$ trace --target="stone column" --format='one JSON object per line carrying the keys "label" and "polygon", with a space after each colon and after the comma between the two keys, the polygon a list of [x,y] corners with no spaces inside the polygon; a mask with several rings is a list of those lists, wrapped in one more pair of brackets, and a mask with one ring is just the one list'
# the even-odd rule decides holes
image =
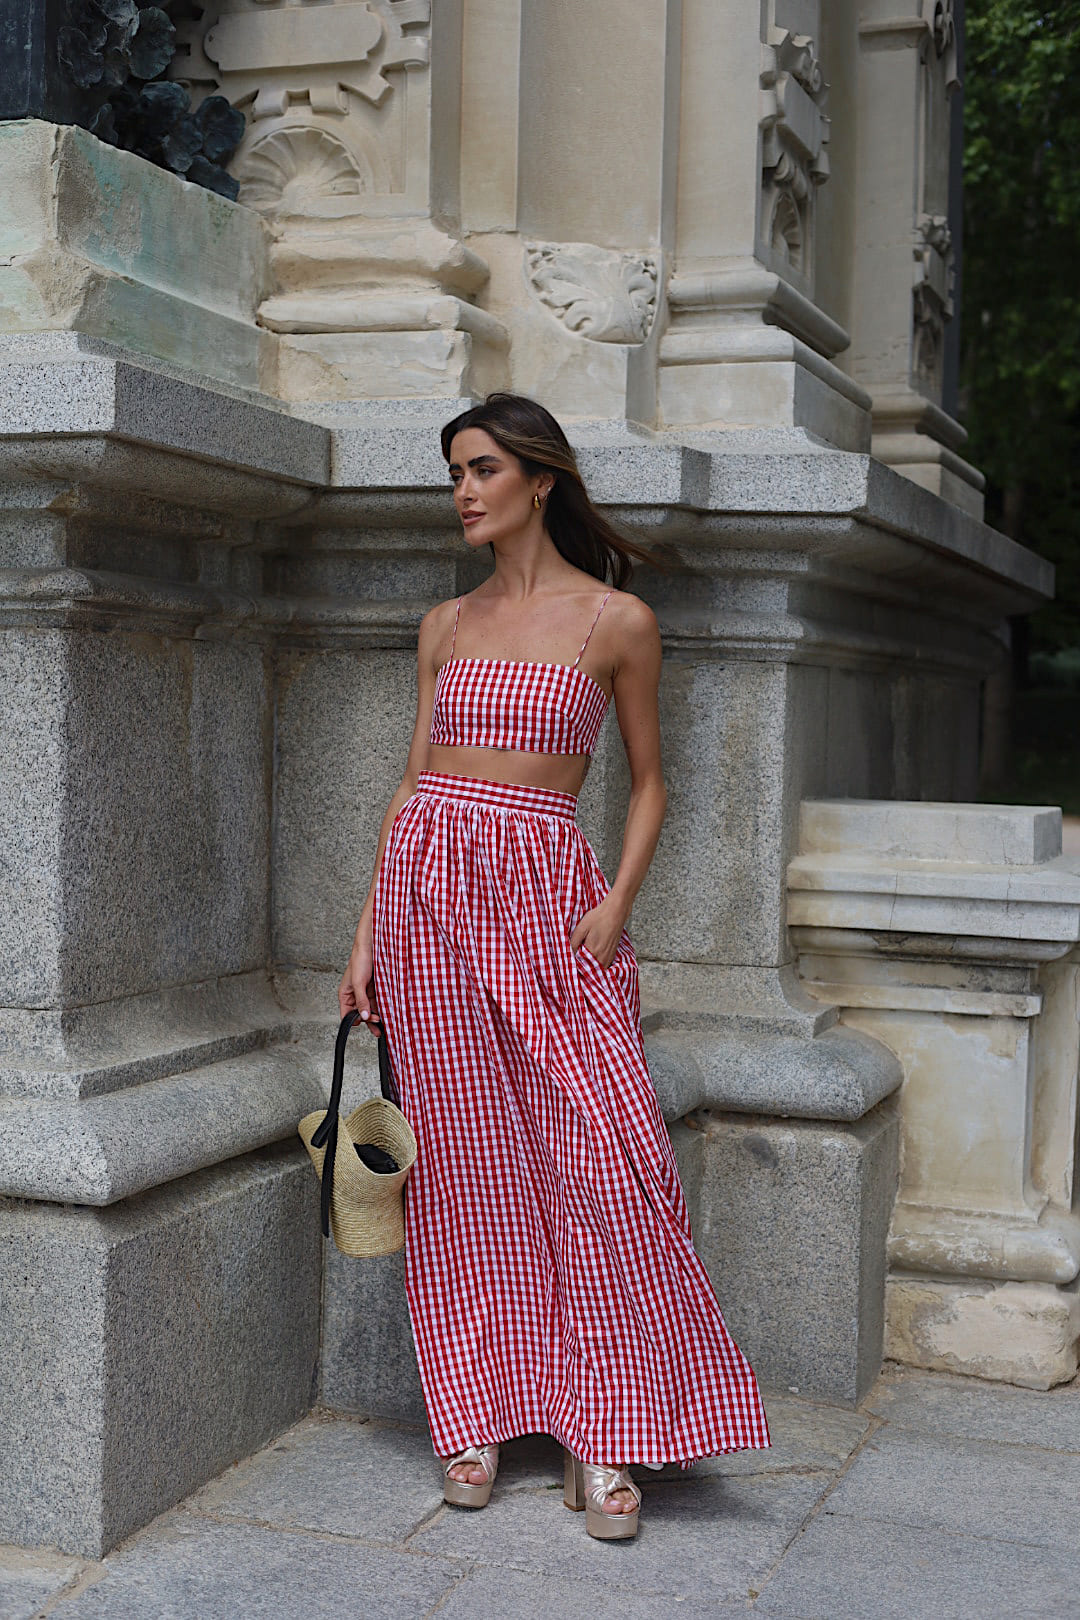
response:
{"label": "stone column", "polygon": [[873,453],[918,483],[981,517],[983,477],[961,458],[967,434],[942,408],[946,325],[954,316],[952,237],[956,222],[949,219],[950,146],[955,134],[949,99],[959,85],[957,24],[953,0],[926,0],[903,7],[890,0],[868,0],[859,23],[859,163],[857,173],[852,372],[873,398]]}
{"label": "stone column", "polygon": [[586,7],[567,0],[530,0],[527,6],[473,0],[467,9],[463,114],[464,218],[471,246],[491,265],[492,279],[484,301],[513,331],[511,370],[514,387],[541,398],[558,414],[652,423],[656,415],[655,393],[657,321],[673,234],[679,109],[678,74],[683,0],[640,0],[629,26],[624,0],[594,0]]}
{"label": "stone column", "polygon": [[803,987],[826,1004],[841,1007],[843,1026],[872,1035],[896,1052],[905,1070],[899,1102],[903,1134],[902,1174],[890,1231],[886,1350],[896,1360],[1043,1388],[1075,1376],[1080,1334],[1080,1218],[1076,1213],[1077,1065],[1080,1054],[1080,871],[1061,855],[1060,811],[1025,807],[862,803],[853,801],[803,803],[800,854],[789,867],[789,913]]}
{"label": "stone column", "polygon": [[290,399],[331,404],[388,395],[407,397],[480,393],[505,381],[506,332],[475,301],[487,278],[487,266],[461,240],[459,190],[462,0],[337,0],[318,6],[227,0],[187,25],[173,73],[187,82],[196,101],[204,94],[222,92],[248,115],[248,132],[230,166],[240,181],[240,200],[263,214],[273,227],[273,292],[259,304],[259,323],[280,337],[275,391]]}
{"label": "stone column", "polygon": [[862,449],[869,443],[866,394],[832,362],[850,342],[843,327],[843,288],[832,290],[832,309],[823,304],[819,288],[818,199],[830,176],[829,75],[849,71],[841,43],[829,63],[822,54],[826,7],[817,0],[769,0],[758,9],[734,0],[685,0],[678,203],[674,271],[668,291],[670,326],[661,342],[660,409],[664,425],[798,429],[846,449]]}

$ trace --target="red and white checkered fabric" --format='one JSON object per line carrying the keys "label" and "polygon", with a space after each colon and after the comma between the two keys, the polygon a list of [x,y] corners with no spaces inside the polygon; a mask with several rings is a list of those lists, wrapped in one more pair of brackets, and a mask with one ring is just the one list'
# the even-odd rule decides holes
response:
{"label": "red and white checkered fabric", "polygon": [[480,746],[558,754],[593,754],[608,706],[608,695],[592,678],[575,666],[552,663],[533,663],[487,658],[452,658],[442,665],[437,674],[429,742],[445,746]]}
{"label": "red and white checkered fabric", "polygon": [[689,1461],[712,1453],[769,1446],[767,1422],[752,1369],[727,1332],[711,1283],[695,1252],[675,1161],[646,1064],[641,1032],[637,961],[626,931],[606,972],[585,947],[570,950],[572,928],[609,890],[594,851],[575,821],[576,798],[568,793],[427,771],[393,822],[378,876],[373,917],[376,993],[406,1114],[419,1144],[406,1195],[406,1290],[433,1442],[439,1456],[533,1432],[550,1434],[586,1463]]}

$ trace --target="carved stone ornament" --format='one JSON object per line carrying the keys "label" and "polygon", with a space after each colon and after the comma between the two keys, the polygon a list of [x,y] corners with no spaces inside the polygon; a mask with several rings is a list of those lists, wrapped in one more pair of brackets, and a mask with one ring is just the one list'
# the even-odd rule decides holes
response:
{"label": "carved stone ornament", "polygon": [[633,345],[645,342],[655,316],[658,282],[658,262],[653,256],[617,253],[588,244],[533,244],[527,246],[528,281],[534,294],[569,331],[595,341]]}
{"label": "carved stone ornament", "polygon": [[956,88],[959,84],[957,32],[954,7],[954,0],[922,0],[923,17],[929,29],[936,55],[944,59],[946,84],[949,89]]}
{"label": "carved stone ornament", "polygon": [[774,257],[808,279],[812,273],[812,208],[814,190],[826,181],[829,175],[828,157],[829,121],[825,111],[828,90],[812,38],[773,27],[763,48],[760,123],[762,134],[762,232]]}
{"label": "carved stone ornament", "polygon": [[334,0],[316,7],[262,0],[257,10],[226,11],[220,6],[207,9],[191,43],[218,83],[227,86],[233,103],[252,99],[252,117],[256,120],[280,115],[287,107],[306,100],[314,111],[343,116],[348,113],[350,91],[378,106],[392,90],[385,70],[428,63],[429,40],[415,29],[427,27],[431,0]]}
{"label": "carved stone ornament", "polygon": [[915,381],[923,390],[936,394],[941,387],[945,324],[954,313],[954,265],[951,233],[945,216],[927,214],[917,218],[914,260],[912,367]]}
{"label": "carved stone ornament", "polygon": [[349,195],[401,193],[407,188],[407,129],[403,96],[390,94],[402,70],[421,70],[429,64],[430,0],[325,0],[317,5],[294,0],[219,0],[206,6],[200,19],[179,25],[180,50],[173,71],[197,96],[220,92],[247,114],[248,132],[232,169],[241,183],[240,200],[268,212],[326,214],[330,204],[347,212]]}

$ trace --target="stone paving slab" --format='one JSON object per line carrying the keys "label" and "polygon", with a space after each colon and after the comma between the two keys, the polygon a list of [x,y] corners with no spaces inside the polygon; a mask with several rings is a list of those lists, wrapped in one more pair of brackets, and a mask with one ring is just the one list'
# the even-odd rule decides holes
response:
{"label": "stone paving slab", "polygon": [[428,1436],[413,1429],[349,1419],[329,1420],[309,1417],[253,1457],[245,1460],[189,1498],[186,1506],[218,1518],[254,1520],[281,1528],[314,1530],[381,1543],[400,1542],[441,1507],[443,1497],[441,1481]]}
{"label": "stone paving slab", "polygon": [[462,1567],[447,1560],[388,1550],[332,1537],[300,1534],[237,1522],[223,1523],[181,1510],[166,1516],[99,1566],[100,1576],[92,1585],[57,1607],[57,1620],[258,1620],[342,1620],[342,1616],[365,1615],[374,1620],[414,1620],[429,1613],[462,1577]]}
{"label": "stone paving slab", "polygon": [[498,1569],[591,1584],[659,1598],[722,1601],[747,1598],[761,1583],[832,1481],[828,1474],[753,1478],[708,1478],[681,1484],[646,1485],[638,1538],[619,1543],[600,1543],[586,1534],[584,1516],[564,1509],[560,1485],[543,1492],[500,1495],[482,1513],[446,1508],[427,1528],[410,1538],[409,1547]]}
{"label": "stone paving slab", "polygon": [[76,1578],[84,1566],[83,1561],[75,1557],[10,1547],[0,1547],[0,1620],[30,1620],[51,1599],[55,1597]]}
{"label": "stone paving slab", "polygon": [[777,1572],[752,1608],[752,1614],[784,1620],[1076,1620],[1080,1613],[1080,1583],[1074,1554],[974,1537],[962,1537],[822,1513],[794,1540]]}
{"label": "stone paving slab", "polygon": [[1044,1392],[1033,1391],[961,1376],[899,1369],[882,1378],[864,1404],[864,1409],[888,1421],[891,1426],[935,1434],[952,1434],[967,1439],[1026,1445],[1053,1450],[1080,1452],[1080,1381]]}
{"label": "stone paving slab", "polygon": [[[862,1441],[870,1425],[870,1420],[860,1412],[841,1407],[829,1407],[790,1397],[772,1394],[764,1399],[772,1446],[766,1450],[741,1452],[701,1460],[695,1464],[692,1476],[765,1474],[791,1470],[813,1471],[838,1469]],[[666,1469],[663,1477],[672,1477]]]}
{"label": "stone paving slab", "polygon": [[1080,1550],[1080,1456],[1019,1448],[888,1428],[879,1431],[866,1443],[829,1498],[829,1512],[855,1518],[1061,1549]]}

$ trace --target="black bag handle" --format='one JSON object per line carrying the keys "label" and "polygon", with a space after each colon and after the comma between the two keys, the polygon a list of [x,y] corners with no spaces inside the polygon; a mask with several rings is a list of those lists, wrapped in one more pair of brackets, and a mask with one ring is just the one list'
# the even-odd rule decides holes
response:
{"label": "black bag handle", "polygon": [[[324,1237],[330,1237],[330,1213],[334,1165],[338,1138],[340,1101],[343,1083],[345,1049],[350,1030],[359,1019],[359,1012],[354,1008],[341,1019],[336,1039],[331,1093],[326,1114],[312,1135],[312,1145],[316,1148],[326,1148],[321,1176],[321,1227]],[[378,1047],[381,1093],[385,1099],[400,1107],[400,1099],[391,1064],[385,1032],[380,1028]]]}

